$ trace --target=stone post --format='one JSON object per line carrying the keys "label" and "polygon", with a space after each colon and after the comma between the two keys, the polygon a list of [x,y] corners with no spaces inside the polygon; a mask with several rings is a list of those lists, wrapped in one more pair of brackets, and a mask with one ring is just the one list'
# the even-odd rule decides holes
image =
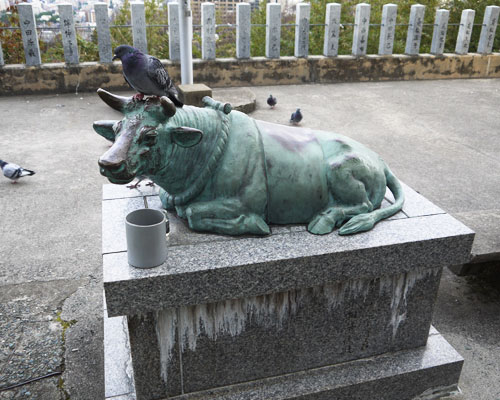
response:
{"label": "stone post", "polygon": [[484,54],[488,54],[492,52],[494,39],[500,13],[500,6],[487,6],[485,10],[478,48],[478,53]]}
{"label": "stone post", "polygon": [[475,10],[467,9],[462,11],[459,31],[456,44],[455,52],[458,54],[463,55],[468,53],[475,15]]}
{"label": "stone post", "polygon": [[106,3],[99,2],[94,4],[98,42],[99,54],[99,58],[101,63],[112,63],[112,48],[108,12],[108,7]]}
{"label": "stone post", "polygon": [[79,64],[79,55],[77,41],[76,31],[73,16],[73,8],[72,4],[58,4],[58,10],[60,18],[60,24],[65,60],[66,64]]}
{"label": "stone post", "polygon": [[425,10],[425,5],[416,4],[411,6],[410,17],[405,50],[405,53],[409,55],[418,55],[420,46]]}
{"label": "stone post", "polygon": [[207,2],[201,4],[201,10],[202,50],[202,59],[206,60],[210,60],[215,59],[216,55],[215,30],[215,4]]}
{"label": "stone post", "polygon": [[323,56],[338,56],[338,51],[339,33],[340,25],[341,5],[338,3],[328,3],[326,6],[325,29],[324,39]]}
{"label": "stone post", "polygon": [[131,2],[131,17],[133,37],[133,46],[138,49],[143,53],[147,53],[148,49],[147,48],[146,25],[145,14],[145,6],[143,2]]}
{"label": "stone post", "polygon": [[397,4],[385,4],[383,7],[379,43],[379,48],[378,55],[392,55],[393,51],[393,47],[395,31],[396,20],[397,14]]}
{"label": "stone post", "polygon": [[250,47],[251,25],[251,7],[249,3],[241,3],[237,5],[236,14],[236,57],[240,59],[250,58]]}
{"label": "stone post", "polygon": [[41,64],[41,59],[38,38],[36,27],[35,17],[32,5],[27,3],[22,3],[17,5],[24,49],[26,64],[28,66],[36,66]]}
{"label": "stone post", "polygon": [[266,46],[265,53],[267,58],[280,58],[280,44],[281,22],[281,5],[277,3],[268,3],[266,6]]}
{"label": "stone post", "polygon": [[354,31],[352,49],[352,55],[357,56],[362,56],[366,55],[368,42],[369,25],[370,15],[370,5],[365,3],[357,4],[356,9],[354,27]]}
{"label": "stone post", "polygon": [[175,61],[180,61],[180,42],[179,19],[179,4],[176,2],[168,2],[168,12],[169,46],[169,56],[170,60]]}
{"label": "stone post", "polygon": [[296,7],[296,23],[295,36],[294,57],[308,57],[309,39],[310,10],[310,3],[298,3]]}
{"label": "stone post", "polygon": [[449,10],[439,9],[436,12],[432,41],[431,46],[431,54],[438,55],[442,55],[444,51],[444,48],[447,30],[449,18]]}

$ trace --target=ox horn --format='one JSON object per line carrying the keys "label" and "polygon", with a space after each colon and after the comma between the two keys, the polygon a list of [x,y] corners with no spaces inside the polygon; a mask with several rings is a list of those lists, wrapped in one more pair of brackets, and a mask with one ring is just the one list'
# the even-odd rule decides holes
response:
{"label": "ox horn", "polygon": [[124,112],[126,107],[133,102],[132,97],[128,97],[118,96],[111,93],[101,88],[100,87],[97,91],[100,98],[109,106],[117,111]]}
{"label": "ox horn", "polygon": [[175,115],[176,111],[176,107],[172,101],[167,97],[165,96],[160,97],[160,102],[164,111],[164,112],[167,117],[171,117]]}

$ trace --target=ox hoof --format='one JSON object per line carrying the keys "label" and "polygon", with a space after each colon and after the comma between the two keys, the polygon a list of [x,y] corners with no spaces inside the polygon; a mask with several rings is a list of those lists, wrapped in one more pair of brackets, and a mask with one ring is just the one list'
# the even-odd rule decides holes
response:
{"label": "ox hoof", "polygon": [[159,190],[159,196],[162,203],[163,209],[164,207],[167,211],[171,211],[172,212],[176,210],[175,207],[168,202],[167,199],[169,195],[164,189],[160,187]]}
{"label": "ox hoof", "polygon": [[335,225],[330,222],[326,221],[323,219],[315,219],[309,223],[307,230],[312,234],[321,235],[327,234],[332,232],[335,226]]}
{"label": "ox hoof", "polygon": [[360,232],[368,231],[368,230],[372,229],[375,223],[376,222],[371,214],[360,214],[352,218],[344,225],[340,228],[339,233],[341,235],[345,235],[352,234]]}
{"label": "ox hoof", "polygon": [[252,220],[251,227],[252,234],[253,233],[260,235],[267,235],[271,233],[269,226],[267,224],[261,217],[257,216],[248,217]]}
{"label": "ox hoof", "polygon": [[341,224],[345,217],[343,212],[338,209],[330,208],[325,211],[315,216],[309,224],[307,229],[311,233],[318,235],[322,235],[327,234],[332,232],[335,227]]}

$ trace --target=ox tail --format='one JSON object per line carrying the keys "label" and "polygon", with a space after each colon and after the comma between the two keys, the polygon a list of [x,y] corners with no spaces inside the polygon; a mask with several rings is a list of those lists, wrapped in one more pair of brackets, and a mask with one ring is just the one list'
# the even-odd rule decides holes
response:
{"label": "ox tail", "polygon": [[378,209],[366,214],[362,214],[355,216],[340,228],[339,234],[344,235],[365,231],[369,230],[378,222],[395,214],[402,209],[404,202],[404,193],[400,182],[392,172],[386,165],[384,172],[385,174],[387,186],[393,194],[395,199],[394,203],[387,207],[381,208]]}

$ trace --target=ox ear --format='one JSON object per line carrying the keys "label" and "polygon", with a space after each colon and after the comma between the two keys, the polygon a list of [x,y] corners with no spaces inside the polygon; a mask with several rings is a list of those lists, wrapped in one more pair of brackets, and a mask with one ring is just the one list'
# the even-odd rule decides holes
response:
{"label": "ox ear", "polygon": [[194,128],[181,126],[182,127],[172,128],[171,135],[173,142],[182,147],[190,147],[194,146],[200,142],[203,135],[202,131]]}
{"label": "ox ear", "polygon": [[96,121],[92,124],[94,129],[97,133],[105,138],[110,141],[113,142],[115,141],[115,133],[113,127],[116,122],[117,121],[109,120],[104,120],[100,121]]}

